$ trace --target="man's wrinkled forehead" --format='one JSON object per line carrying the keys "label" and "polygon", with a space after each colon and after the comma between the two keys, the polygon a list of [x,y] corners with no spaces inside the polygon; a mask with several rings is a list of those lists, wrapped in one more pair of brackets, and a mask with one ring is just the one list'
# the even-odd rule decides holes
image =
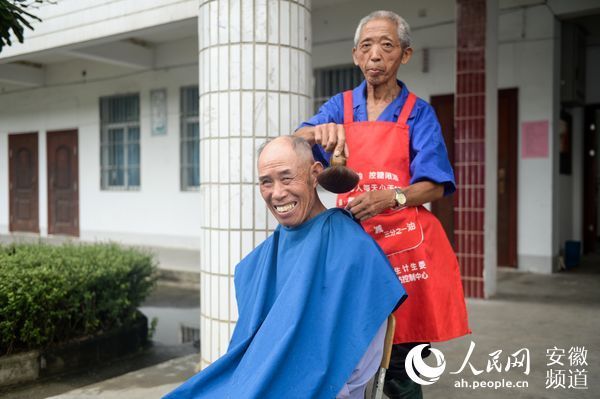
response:
{"label": "man's wrinkled forehead", "polygon": [[372,41],[370,40],[386,39],[394,41],[400,41],[398,34],[398,30],[397,26],[394,21],[389,20],[384,18],[377,18],[371,20],[364,25],[361,30],[359,38],[359,43],[367,40]]}
{"label": "man's wrinkled forehead", "polygon": [[267,173],[274,173],[275,169],[279,171],[287,170],[295,174],[309,173],[309,171],[314,162],[312,151],[310,145],[303,139],[291,136],[281,136],[270,141],[265,144],[259,149],[259,153],[257,165],[258,166],[259,176],[266,172],[268,168],[271,170]]}
{"label": "man's wrinkled forehead", "polygon": [[296,157],[291,145],[287,140],[277,139],[266,144],[262,149],[259,155],[257,164],[259,168],[264,165],[275,164],[280,164],[293,165]]}
{"label": "man's wrinkled forehead", "polygon": [[292,173],[293,174],[297,173],[300,165],[298,154],[293,149],[290,143],[287,143],[283,140],[267,144],[261,153],[258,160],[258,165],[259,177],[265,174],[275,174],[279,175]]}
{"label": "man's wrinkled forehead", "polygon": [[300,172],[296,166],[288,161],[274,161],[272,162],[259,163],[258,169],[258,173],[259,181],[270,178],[277,178],[292,177]]}

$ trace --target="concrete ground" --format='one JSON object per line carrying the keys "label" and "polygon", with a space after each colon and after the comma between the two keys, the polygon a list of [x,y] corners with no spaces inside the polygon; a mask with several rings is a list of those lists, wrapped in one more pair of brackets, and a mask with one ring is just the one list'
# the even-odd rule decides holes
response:
{"label": "concrete ground", "polygon": [[[550,275],[539,275],[503,270],[498,273],[498,295],[490,300],[467,300],[472,334],[453,341],[434,345],[446,355],[446,371],[435,384],[424,387],[424,396],[432,398],[524,398],[600,398],[600,255],[587,256],[583,264],[576,269]],[[467,383],[477,380],[507,382],[528,381],[528,388],[455,388],[456,380],[462,383],[463,378]],[[510,355],[523,348],[530,349],[530,373],[526,376],[522,367],[504,371]],[[577,369],[586,371],[583,375],[587,375],[587,389],[556,388],[562,377],[558,377],[555,381],[546,379],[551,374],[565,376],[564,383],[567,388],[570,382],[580,384],[572,379]],[[573,347],[584,347],[587,352],[586,365],[571,367],[567,352]],[[468,365],[460,374],[449,374],[459,370],[468,352],[471,342],[476,343],[470,361],[477,371],[483,371],[476,378]],[[504,367],[501,372],[493,371],[487,372],[487,363],[493,358],[489,354],[502,349],[499,360]],[[547,355],[547,350],[559,354],[554,348],[564,349],[565,356],[559,359],[564,365],[546,365],[552,362]]]}
{"label": "concrete ground", "polygon": [[[498,295],[490,300],[467,300],[472,334],[450,342],[434,344],[445,356],[446,368],[439,381],[423,388],[425,398],[509,398],[513,399],[580,398],[600,398],[600,254],[585,257],[583,264],[572,270],[551,275],[537,275],[502,269],[498,271]],[[57,391],[47,390],[48,396],[6,396],[7,399],[52,397],[63,399],[112,398],[143,399],[159,398],[193,375],[199,355],[189,354],[156,365],[90,384],[80,383],[77,389],[55,396]],[[523,368],[513,367],[505,372],[507,361],[516,358],[510,355],[524,348],[530,352],[530,372],[526,375]],[[584,366],[570,366],[567,355],[572,346],[587,350]],[[547,350],[556,348],[555,353],[564,348],[566,355],[558,359],[564,364],[548,366]],[[474,380],[494,384],[504,384],[504,387],[488,388],[456,387],[457,383],[473,385]],[[479,375],[475,376],[469,365],[457,374],[467,354],[472,341],[475,345],[469,361]],[[491,353],[497,354],[503,371],[487,370],[488,362],[493,365]],[[508,381],[512,383],[527,381],[527,388],[506,388]],[[569,382],[584,386],[588,389],[568,389]],[[435,366],[433,356],[425,360],[430,366]],[[565,388],[556,387],[563,375]],[[546,379],[551,373],[560,377],[550,380]],[[577,381],[572,377],[579,372]]]}

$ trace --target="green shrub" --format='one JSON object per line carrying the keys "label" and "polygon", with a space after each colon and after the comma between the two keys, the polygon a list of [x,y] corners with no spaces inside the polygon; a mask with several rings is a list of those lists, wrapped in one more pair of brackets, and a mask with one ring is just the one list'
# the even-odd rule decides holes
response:
{"label": "green shrub", "polygon": [[137,317],[136,309],[151,291],[156,279],[156,264],[152,256],[134,249],[126,249],[114,244],[74,245],[55,246],[44,244],[14,244],[0,247],[0,355],[36,348],[44,348],[55,343],[108,331],[131,322]]}

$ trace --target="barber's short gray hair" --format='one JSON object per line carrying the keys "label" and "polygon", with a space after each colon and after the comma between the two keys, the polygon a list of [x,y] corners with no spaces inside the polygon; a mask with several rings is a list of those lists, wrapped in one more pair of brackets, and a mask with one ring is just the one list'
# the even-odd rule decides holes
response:
{"label": "barber's short gray hair", "polygon": [[266,146],[273,141],[277,139],[286,139],[290,141],[293,149],[297,155],[305,161],[311,164],[314,162],[314,158],[311,147],[307,140],[301,137],[290,135],[285,136],[280,136],[276,138],[269,139],[260,145],[257,151],[258,159]]}
{"label": "barber's short gray hair", "polygon": [[386,19],[396,24],[397,28],[397,34],[403,50],[411,46],[411,38],[410,27],[404,19],[392,11],[380,10],[373,12],[361,19],[356,30],[354,38],[354,47],[357,47],[360,37],[361,32],[365,24],[375,19]]}

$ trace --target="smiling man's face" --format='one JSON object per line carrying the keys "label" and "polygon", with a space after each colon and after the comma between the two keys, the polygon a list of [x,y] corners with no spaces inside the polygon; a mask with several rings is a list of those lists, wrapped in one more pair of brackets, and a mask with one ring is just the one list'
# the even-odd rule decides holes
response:
{"label": "smiling man's face", "polygon": [[395,23],[387,19],[374,19],[365,24],[362,28],[357,46],[353,51],[353,58],[354,62],[361,70],[368,83],[373,86],[378,86],[392,80],[395,82],[398,69],[401,64],[406,64],[409,60],[412,54],[412,48],[403,49],[397,31],[397,27]]}
{"label": "smiling man's face", "polygon": [[323,168],[319,163],[300,157],[293,148],[291,140],[283,138],[278,138],[266,145],[259,157],[258,164],[259,183],[261,194],[271,212],[282,226],[295,227],[317,215],[321,210],[322,205],[317,197],[316,190],[317,182],[316,177]]}

